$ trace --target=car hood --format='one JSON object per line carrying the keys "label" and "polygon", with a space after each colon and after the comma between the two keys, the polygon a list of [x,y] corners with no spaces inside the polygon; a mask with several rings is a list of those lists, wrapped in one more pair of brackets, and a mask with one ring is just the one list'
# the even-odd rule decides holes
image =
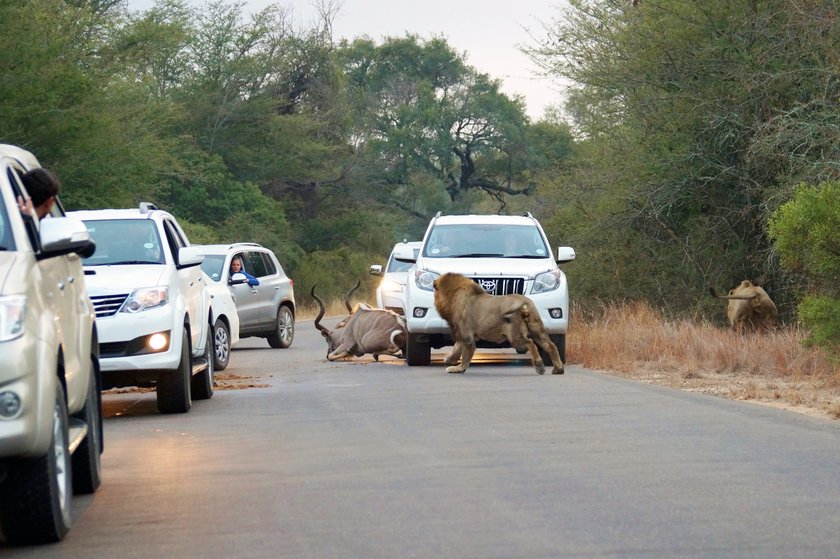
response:
{"label": "car hood", "polygon": [[408,276],[408,272],[391,272],[383,274],[383,281],[392,281],[400,285],[406,285]]}
{"label": "car hood", "polygon": [[90,294],[102,293],[129,292],[137,288],[159,286],[167,266],[161,265],[116,265],[112,266],[104,265],[102,266],[89,266],[84,268],[85,276],[85,283]]}
{"label": "car hood", "polygon": [[504,258],[488,258],[437,258],[421,259],[417,261],[417,268],[442,274],[449,272],[457,273],[471,277],[480,277],[484,276],[499,277],[507,276],[516,277],[532,278],[541,273],[558,268],[556,264],[551,258],[530,259]]}

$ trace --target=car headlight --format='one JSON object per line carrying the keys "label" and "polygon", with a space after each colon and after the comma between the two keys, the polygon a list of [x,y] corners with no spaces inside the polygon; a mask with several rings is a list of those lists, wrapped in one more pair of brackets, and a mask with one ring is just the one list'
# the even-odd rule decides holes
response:
{"label": "car headlight", "polygon": [[384,292],[401,292],[402,290],[401,286],[399,283],[392,280],[383,280],[380,285],[381,290]]}
{"label": "car headlight", "polygon": [[542,273],[536,276],[534,283],[531,289],[531,293],[536,294],[549,292],[559,288],[561,281],[561,274],[560,270],[554,270]]}
{"label": "car headlight", "polygon": [[0,341],[9,341],[19,337],[23,334],[25,322],[26,298],[23,296],[7,296],[5,297],[0,297]]}
{"label": "car headlight", "polygon": [[419,269],[415,269],[415,282],[417,286],[421,289],[428,291],[434,291],[433,281],[439,276],[439,274],[432,272]]}
{"label": "car headlight", "polygon": [[164,305],[168,302],[168,287],[151,287],[145,288],[135,289],[126,300],[121,308],[120,312],[135,313]]}

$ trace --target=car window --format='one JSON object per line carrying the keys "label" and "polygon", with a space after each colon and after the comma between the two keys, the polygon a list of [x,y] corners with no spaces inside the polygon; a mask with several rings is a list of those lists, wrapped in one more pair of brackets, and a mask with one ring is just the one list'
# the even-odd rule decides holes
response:
{"label": "car window", "polygon": [[225,260],[225,255],[205,255],[205,259],[200,265],[202,270],[213,280],[217,282],[221,281],[223,273],[223,268]]}
{"label": "car window", "polygon": [[260,252],[248,252],[243,254],[246,262],[246,269],[254,276],[258,278],[268,275],[265,263]]}
{"label": "car window", "polygon": [[[27,238],[31,247],[36,251],[40,251],[40,238],[34,216],[21,214],[22,216],[27,234]],[[8,177],[15,200],[28,197],[28,194],[24,194],[24,188],[20,176],[20,171],[16,171],[8,167]],[[13,245],[15,244],[11,239],[11,231],[8,236]],[[6,240],[7,236],[4,234],[4,240]]]}
{"label": "car window", "polygon": [[266,268],[266,275],[275,275],[277,272],[273,259],[271,257],[268,253],[263,252],[259,254],[261,254]]}
{"label": "car window", "polygon": [[[16,251],[16,245],[12,233],[9,218],[5,204],[0,204],[0,227],[0,249],[7,251]],[[9,181],[13,186],[13,191],[16,184],[15,182],[16,174],[11,168],[7,168]],[[4,187],[6,186],[4,182]]]}
{"label": "car window", "polygon": [[113,220],[89,220],[85,222],[88,232],[96,244],[96,252],[90,257],[83,259],[83,264],[87,266],[133,264],[161,264],[165,263],[160,237],[154,221],[143,219],[115,219]]}
{"label": "car window", "polygon": [[176,265],[180,264],[178,257],[180,248],[185,247],[186,243],[177,228],[172,223],[170,220],[164,220],[163,224],[166,237],[171,252]]}
{"label": "car window", "polygon": [[493,257],[520,258],[546,258],[549,253],[544,241],[537,228],[529,225],[466,224],[440,225],[433,229],[424,247],[424,257],[438,258]]}

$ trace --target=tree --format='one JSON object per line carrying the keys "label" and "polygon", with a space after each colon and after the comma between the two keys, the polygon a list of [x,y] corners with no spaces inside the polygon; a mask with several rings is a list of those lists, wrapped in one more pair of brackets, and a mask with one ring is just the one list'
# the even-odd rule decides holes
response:
{"label": "tree", "polygon": [[[765,231],[770,211],[790,195],[792,184],[837,173],[837,113],[828,109],[840,93],[836,61],[839,33],[830,4],[782,0],[699,3],[686,0],[648,0],[636,4],[615,0],[571,0],[565,19],[548,26],[545,41],[529,51],[547,72],[575,81],[576,89],[566,110],[575,117],[575,131],[593,145],[585,174],[576,176],[577,184],[562,183],[561,200],[591,196],[613,198],[611,213],[602,216],[610,227],[644,239],[640,251],[652,251],[663,266],[650,270],[661,286],[671,286],[665,301],[684,308],[710,285],[733,285],[746,277],[776,288],[776,296],[790,297]],[[590,228],[604,228],[604,220],[596,220]],[[625,258],[612,265],[633,267]]]}
{"label": "tree", "polygon": [[168,144],[156,134],[154,127],[157,120],[150,106],[138,101],[133,84],[112,81],[114,56],[108,42],[113,23],[119,15],[114,2],[66,2],[62,0],[31,0],[24,3],[0,3],[0,110],[0,140],[27,147],[60,176],[64,185],[62,199],[68,208],[133,206],[140,196],[153,196],[157,191],[156,172],[170,161]]}
{"label": "tree", "polygon": [[840,181],[822,183],[815,187],[803,184],[798,187],[793,198],[778,208],[771,217],[769,231],[781,256],[782,264],[794,271],[803,275],[805,280],[804,288],[805,294],[798,307],[799,317],[811,330],[811,340],[840,356]]}
{"label": "tree", "polygon": [[377,186],[371,190],[378,200],[397,206],[418,217],[427,216],[435,210],[411,186],[421,176],[435,180],[453,204],[470,204],[468,196],[473,190],[494,197],[502,207],[506,196],[533,193],[533,185],[521,180],[527,163],[526,120],[521,99],[512,99],[500,92],[500,83],[466,65],[462,55],[455,52],[444,39],[436,38],[425,41],[414,35],[399,38],[386,38],[380,46],[365,37],[340,45],[335,54],[347,79],[354,114],[352,139],[357,148],[361,172]]}

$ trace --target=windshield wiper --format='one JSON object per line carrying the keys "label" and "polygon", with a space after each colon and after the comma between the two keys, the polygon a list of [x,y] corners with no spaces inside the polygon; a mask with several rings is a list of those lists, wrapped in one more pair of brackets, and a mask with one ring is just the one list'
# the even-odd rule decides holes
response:
{"label": "windshield wiper", "polygon": [[526,254],[519,254],[517,255],[509,255],[504,257],[507,258],[511,258],[532,259],[543,259],[547,257],[545,256]]}
{"label": "windshield wiper", "polygon": [[105,264],[99,264],[102,265],[123,265],[146,264],[161,264],[157,261],[137,260],[129,260],[125,261],[110,262]]}
{"label": "windshield wiper", "polygon": [[488,258],[492,257],[499,258],[504,257],[504,255],[499,253],[469,253],[465,254],[452,255],[448,258]]}

